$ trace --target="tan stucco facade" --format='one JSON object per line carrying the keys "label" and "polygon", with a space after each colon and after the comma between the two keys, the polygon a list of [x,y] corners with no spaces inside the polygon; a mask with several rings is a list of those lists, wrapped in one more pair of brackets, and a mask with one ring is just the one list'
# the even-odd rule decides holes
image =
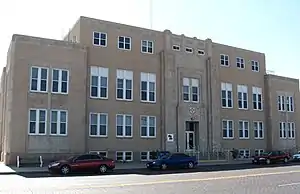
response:
{"label": "tan stucco facade", "polygon": [[[130,152],[133,160],[140,161],[142,152],[154,150],[184,151],[189,150],[211,151],[217,149],[249,149],[251,156],[258,149],[289,149],[297,147],[300,143],[300,136],[297,131],[298,122],[299,86],[298,80],[266,74],[265,54],[215,43],[211,39],[202,40],[174,34],[168,30],[161,32],[84,17],[81,17],[63,40],[55,40],[19,35],[13,35],[8,55],[7,65],[3,70],[1,81],[0,141],[1,157],[5,163],[14,163],[17,156],[37,156],[41,155],[45,158],[95,151],[107,152],[109,157],[116,158],[117,152]],[[282,93],[292,96],[294,108],[293,112],[288,112],[288,119],[295,123],[296,138],[280,139],[289,143],[280,143],[278,134],[280,122],[284,122],[277,108],[277,95]],[[93,67],[98,67],[107,73],[107,84],[98,88],[105,88],[106,96],[102,98],[91,97]],[[31,129],[29,113],[31,109],[46,111],[45,134],[28,134]],[[47,68],[47,91],[39,92],[30,90],[32,83],[32,67]],[[53,127],[52,110],[63,110],[67,112],[67,133],[54,136],[51,131]],[[154,101],[141,101],[141,76],[146,73],[155,77],[154,86]],[[52,93],[54,76],[53,70],[62,69],[68,71],[67,94]],[[123,94],[130,93],[131,97],[125,100],[117,99],[119,90],[117,89],[119,72],[127,72],[132,82],[123,82],[131,86]],[[106,135],[91,135],[91,116],[94,112],[106,117],[105,124],[97,124],[98,133],[105,125]],[[231,84],[232,107],[222,107],[222,83]],[[247,89],[247,109],[239,109],[238,95],[239,84]],[[258,88],[262,91],[261,110],[253,110],[253,87]],[[116,115],[127,115],[131,122],[124,118],[123,123],[124,134],[131,130],[130,135],[117,135],[120,125]],[[263,122],[263,137],[255,138],[253,121]],[[239,121],[248,122],[247,138],[239,138]],[[130,49],[119,49],[118,36],[130,38]],[[233,134],[228,132],[229,138],[224,138],[224,120],[233,123]],[[143,54],[141,46],[144,39],[152,43],[152,52]],[[103,45],[95,45],[93,38],[94,32],[103,33]],[[148,115],[147,136],[142,136],[142,118]],[[243,58],[243,68],[237,68],[237,57]],[[258,62],[253,72],[251,60]],[[150,127],[154,128],[154,135],[149,135]],[[150,126],[150,117],[156,121]],[[226,54],[225,66],[221,61]],[[188,79],[191,86],[184,87]],[[149,82],[147,94],[150,99]],[[37,81],[40,87],[43,81]],[[105,122],[98,118],[97,122]],[[172,135],[173,141],[167,137]],[[44,126],[39,126],[36,130]]]}

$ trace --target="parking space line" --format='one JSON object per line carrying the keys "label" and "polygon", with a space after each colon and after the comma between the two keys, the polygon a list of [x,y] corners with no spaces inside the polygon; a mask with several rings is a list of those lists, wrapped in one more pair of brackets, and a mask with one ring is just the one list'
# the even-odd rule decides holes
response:
{"label": "parking space line", "polygon": [[278,187],[282,187],[291,186],[300,185],[300,182],[296,182],[294,183],[290,183],[278,185]]}

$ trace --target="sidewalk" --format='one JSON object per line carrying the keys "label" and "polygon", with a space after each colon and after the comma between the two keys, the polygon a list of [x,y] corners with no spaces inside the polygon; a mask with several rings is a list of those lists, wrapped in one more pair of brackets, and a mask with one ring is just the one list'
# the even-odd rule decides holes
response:
{"label": "sidewalk", "polygon": [[[18,168],[14,166],[7,166],[2,163],[0,163],[0,175],[7,175],[23,173],[37,174],[42,173],[48,173],[48,169],[47,166],[43,167],[22,167]],[[244,164],[248,164],[252,161],[246,160],[238,160],[234,161],[220,160],[200,160],[198,165],[199,167],[203,166],[218,166],[223,165]],[[145,164],[147,163],[138,162],[134,162],[132,163],[116,163],[116,167],[115,169],[116,171],[121,170],[131,170],[145,169]]]}

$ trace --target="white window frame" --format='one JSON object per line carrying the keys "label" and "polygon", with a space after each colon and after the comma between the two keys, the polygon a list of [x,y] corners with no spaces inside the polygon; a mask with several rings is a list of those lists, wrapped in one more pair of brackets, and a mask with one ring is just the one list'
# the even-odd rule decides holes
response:
{"label": "white window frame", "polygon": [[[108,40],[107,33],[95,31],[93,33],[93,44],[94,46],[107,47],[107,42]],[[97,39],[99,40],[99,44],[95,44],[94,40]],[[99,38],[95,38],[95,33],[98,33],[99,34]],[[105,45],[102,45],[101,42],[103,39],[105,41]],[[105,39],[102,38],[101,35],[105,35]]]}
{"label": "white window frame", "polygon": [[[263,99],[262,88],[256,87],[252,87],[252,98],[253,104],[252,102],[253,110],[255,110],[262,111],[263,109]],[[253,98],[254,94],[256,96],[256,100],[254,100],[254,96]],[[259,108],[259,104],[260,106],[262,108]],[[260,101],[259,99],[260,96]],[[256,109],[255,107],[256,104]]]}
{"label": "white window frame", "polygon": [[260,156],[263,152],[264,154],[264,149],[255,149],[255,153],[254,151],[255,155],[256,156]]}
{"label": "white window frame", "polygon": [[[48,93],[46,92],[48,92],[48,88],[49,72],[49,68],[45,67],[31,66],[30,69],[30,84],[29,88],[30,92]],[[41,89],[41,81],[42,81],[41,77],[42,69],[48,70],[47,71],[47,78],[46,80],[44,79],[42,80],[46,81],[46,89],[47,90],[43,91]],[[38,76],[37,78],[33,78],[32,75],[32,70],[33,68],[37,68],[38,70]],[[33,90],[32,87],[32,80],[37,80],[37,90]]]}
{"label": "white window frame", "polygon": [[285,103],[286,105],[285,100],[286,100],[284,95],[278,95],[277,98],[277,103],[278,111],[283,112],[286,110]]}
{"label": "white window frame", "polygon": [[[122,69],[117,69],[116,75],[116,100],[129,101],[133,101],[133,71],[126,70]],[[123,88],[119,88],[118,85],[118,79],[120,79],[122,80]],[[118,90],[122,90],[123,96],[123,98],[118,98]],[[126,99],[126,91],[130,91],[131,95],[131,98]],[[126,81],[131,81],[131,89],[126,87],[127,86]]]}
{"label": "white window frame", "polygon": [[[239,136],[238,134],[239,138],[240,139],[250,139],[249,128],[249,121],[243,120],[239,120],[238,123],[238,128]],[[240,128],[240,123],[242,123],[242,128]],[[242,131],[242,136],[240,136],[240,132]],[[247,132],[248,136],[246,136],[246,130],[248,133]]]}
{"label": "white window frame", "polygon": [[[101,156],[108,157],[108,151],[98,151],[92,150],[88,152],[91,154],[96,154]],[[103,156],[103,154],[104,154],[104,155]]]}
{"label": "white window frame", "polygon": [[258,61],[252,60],[251,61],[251,68],[253,72],[259,72],[260,70],[260,65]]}
{"label": "white window frame", "polygon": [[[152,73],[149,73],[141,72],[140,77],[140,100],[141,102],[156,103],[156,74]],[[142,90],[142,82],[147,82],[147,91]],[[146,100],[143,100],[142,97],[142,92],[146,92],[146,96],[147,96]],[[154,99],[152,102],[150,99],[150,94],[151,92],[154,93]],[[154,91],[150,91],[150,84],[154,84]]]}
{"label": "white window frame", "polygon": [[251,156],[250,149],[239,149],[239,158],[250,158]]}
{"label": "white window frame", "polygon": [[[183,79],[182,94],[183,94],[182,97],[184,102],[186,102],[199,103],[200,99],[198,98],[200,97],[199,92],[200,89],[199,84],[199,79],[192,78],[188,78],[184,77]],[[184,87],[188,87],[188,99],[187,101],[184,97],[186,93],[184,91]],[[197,98],[197,101],[193,100],[193,98],[196,94]],[[194,88],[197,88],[197,92],[195,94],[193,91]]]}
{"label": "white window frame", "polygon": [[[153,54],[154,52],[154,41],[146,40],[141,40],[141,53],[148,54]],[[147,49],[146,50],[146,52],[143,51],[143,48]],[[149,52],[149,49],[151,49],[151,52]],[[152,46],[150,45],[151,43],[152,45]]]}
{"label": "white window frame", "polygon": [[[140,137],[143,138],[156,138],[157,130],[157,123],[156,116],[141,115],[140,118]],[[150,136],[150,127],[154,127],[154,136]],[[142,133],[142,127],[146,127],[146,131],[147,135],[143,136]],[[150,118],[154,118],[154,126],[150,126]],[[145,118],[146,118],[146,124],[147,122],[146,126],[142,125],[142,119]]]}
{"label": "white window frame", "polygon": [[[237,95],[238,105],[238,109],[244,110],[248,110],[249,105],[248,104],[248,87],[245,85],[237,85]],[[240,100],[239,95],[241,95],[241,99]],[[240,108],[240,104],[242,105]],[[243,95],[246,94],[246,96]]]}
{"label": "white window frame", "polygon": [[[151,151],[141,151],[140,154],[140,161],[145,162],[153,160],[151,158]],[[143,159],[142,156],[146,156],[146,159]],[[147,153],[146,154],[146,155],[143,154]]]}
{"label": "white window frame", "polygon": [[[222,138],[225,139],[234,139],[234,122],[233,120],[223,119],[221,124],[222,128]],[[224,137],[224,130],[226,130],[226,137]],[[230,130],[230,126],[229,122],[230,123],[232,124],[232,128]],[[232,137],[230,137],[230,131],[232,131]],[[226,123],[226,129],[223,124],[224,124],[225,121]]]}
{"label": "white window frame", "polygon": [[294,112],[294,100],[293,96],[286,96],[286,108],[287,112]]}
{"label": "white window frame", "polygon": [[245,62],[244,58],[240,57],[236,57],[236,64],[237,68],[241,69],[245,69]]}
{"label": "white window frame", "polygon": [[290,139],[295,139],[295,135],[296,137],[295,132],[296,132],[295,127],[295,123],[293,122],[288,122],[286,123],[287,129],[287,138]]}
{"label": "white window frame", "polygon": [[224,54],[220,54],[220,65],[224,67],[229,67],[230,65],[229,55]]}
{"label": "white window frame", "polygon": [[185,47],[185,52],[191,54],[193,53],[193,48],[187,47]]}
{"label": "white window frame", "polygon": [[176,51],[180,51],[180,46],[178,45],[173,45],[172,48],[172,50]]}
{"label": "white window frame", "polygon": [[205,55],[205,51],[201,49],[198,49],[198,53],[197,51],[198,55]]}
{"label": "white window frame", "polygon": [[[120,161],[121,160],[117,160],[117,157],[118,153],[122,153],[122,161],[130,162],[133,161],[133,152],[131,151],[116,151],[115,155],[115,159],[116,161]],[[130,160],[126,160],[126,153],[130,153],[131,157],[131,159]]]}
{"label": "white window frame", "polygon": [[[47,109],[42,109],[30,108],[28,112],[28,135],[46,135],[47,133],[47,121],[48,123],[47,118],[48,114]],[[40,111],[45,111],[45,121],[42,122],[43,123],[45,123],[45,133],[39,133],[39,125],[41,122],[40,120],[39,119]],[[30,111],[36,111],[36,116],[35,121],[31,121],[30,118]],[[30,133],[30,124],[31,122],[35,122],[35,133]]]}
{"label": "white window frame", "polygon": [[[90,98],[95,99],[108,99],[109,77],[109,69],[107,68],[95,66],[91,66],[90,69]],[[98,85],[96,86],[93,85],[92,82],[92,76],[97,77],[98,83]],[[102,86],[101,79],[102,77],[106,78],[107,81],[106,86],[107,86],[106,88]],[[94,87],[98,88],[97,89],[97,96],[92,96],[92,88]],[[101,91],[102,89],[106,89],[106,97],[101,97]]]}
{"label": "white window frame", "polygon": [[[69,70],[65,69],[63,69],[53,68],[52,71],[52,77],[51,88],[51,92],[55,94],[68,94],[69,90]],[[67,80],[62,80],[62,74],[64,71],[67,72]],[[53,91],[54,82],[58,82],[58,91]],[[66,92],[63,92],[62,89],[62,83],[65,82],[66,82],[66,86],[67,88]],[[54,80],[54,71],[58,71],[58,80]]]}
{"label": "white window frame", "polygon": [[[121,138],[132,138],[133,136],[133,115],[127,114],[116,114],[116,137]],[[122,120],[123,118],[122,129],[122,135],[118,135],[117,131],[118,127],[117,129],[118,125],[117,120],[118,116],[122,116],[123,117]],[[130,116],[131,118],[131,125],[126,125],[126,116]],[[126,126],[130,126],[131,128],[131,135],[126,135]]]}
{"label": "white window frame", "polygon": [[253,121],[254,137],[254,139],[264,139],[264,125],[263,121]]}
{"label": "white window frame", "polygon": [[[68,134],[68,110],[51,109],[50,112],[50,135],[53,136],[67,136]],[[60,131],[61,123],[64,123],[66,126],[66,134],[61,134],[61,129]],[[57,131],[56,133],[52,133],[52,123],[55,123],[56,123],[57,127]],[[62,122],[61,119],[61,113],[64,112],[65,112],[66,116],[66,122]],[[53,112],[57,112],[57,120],[54,122],[52,120],[52,114]]]}
{"label": "white window frame", "polygon": [[287,133],[287,126],[286,122],[279,122],[279,138],[282,139],[286,139],[288,134]]}
{"label": "white window frame", "polygon": [[[233,108],[233,93],[232,84],[230,83],[223,83],[222,81],[221,85],[221,102],[222,108]],[[222,91],[225,91],[226,96],[224,99],[222,94],[223,93]],[[226,104],[224,107],[223,104],[223,100],[226,100]],[[231,95],[231,99],[228,98],[228,94],[230,93]],[[229,102],[231,102],[231,106],[229,106]]]}
{"label": "white window frame", "polygon": [[[118,49],[122,50],[131,51],[132,47],[132,38],[128,36],[118,36]],[[124,45],[129,44],[129,49],[126,49],[126,46]],[[120,42],[120,38],[123,38],[124,40],[124,42]],[[123,48],[120,47],[120,43],[123,43]],[[126,43],[126,39],[129,39],[129,43]]]}
{"label": "white window frame", "polygon": [[[108,135],[108,113],[102,113],[90,112],[89,117],[89,136],[92,137],[107,137]],[[97,115],[97,131],[96,135],[92,135],[91,133],[92,127],[91,129],[92,125],[92,115]],[[106,121],[105,125],[106,129],[106,133],[105,135],[101,135],[100,132],[100,125],[101,127],[100,118],[101,116],[105,116],[106,117]]]}

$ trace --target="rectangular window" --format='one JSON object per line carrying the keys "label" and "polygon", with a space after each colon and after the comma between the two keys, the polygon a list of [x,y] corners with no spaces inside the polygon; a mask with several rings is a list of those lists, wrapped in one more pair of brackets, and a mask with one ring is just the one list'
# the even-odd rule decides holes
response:
{"label": "rectangular window", "polygon": [[101,156],[106,157],[108,156],[108,152],[106,151],[91,151],[88,153],[92,154],[96,154]]}
{"label": "rectangular window", "polygon": [[241,109],[248,109],[248,89],[246,85],[239,85],[237,86],[238,94],[238,108]]}
{"label": "rectangular window", "polygon": [[250,150],[248,149],[239,149],[239,157],[242,158],[250,158]]}
{"label": "rectangular window", "polygon": [[141,137],[152,138],[156,137],[156,117],[154,116],[141,116],[140,119],[140,129]]}
{"label": "rectangular window", "polygon": [[236,60],[236,64],[237,68],[242,69],[244,69],[245,68],[244,59],[240,57],[237,57]]}
{"label": "rectangular window", "polygon": [[252,92],[253,98],[252,96],[253,100],[252,98],[253,102],[253,109],[256,110],[263,110],[262,95],[262,88],[256,87],[252,87]]}
{"label": "rectangular window", "polygon": [[198,49],[198,55],[205,55],[205,51],[200,49]]}
{"label": "rectangular window", "polygon": [[233,120],[222,120],[222,127],[223,135],[223,139],[233,139],[234,137],[234,125]]}
{"label": "rectangular window", "polygon": [[287,112],[294,112],[294,105],[293,96],[287,96],[286,98]]}
{"label": "rectangular window", "polygon": [[116,154],[116,161],[124,161],[128,162],[133,161],[133,152],[131,151],[117,151]]}
{"label": "rectangular window", "polygon": [[148,151],[144,151],[140,152],[140,161],[150,161],[150,152]]}
{"label": "rectangular window", "polygon": [[31,67],[31,71],[30,86],[30,91],[35,92],[47,92],[48,90],[48,68],[40,67]]}
{"label": "rectangular window", "polygon": [[256,149],[255,152],[255,156],[259,156],[263,154],[264,152],[264,150],[262,149]]}
{"label": "rectangular window", "polygon": [[153,48],[154,46],[153,41],[146,40],[142,40],[141,43],[141,52],[144,53],[153,54]]}
{"label": "rectangular window", "polygon": [[285,122],[280,122],[279,125],[279,137],[282,139],[288,138],[287,137],[286,131],[287,127]]}
{"label": "rectangular window", "polygon": [[128,115],[118,114],[116,116],[116,136],[119,137],[132,137],[133,119],[132,115]]}
{"label": "rectangular window", "polygon": [[187,53],[193,53],[193,49],[188,47],[186,47],[185,50]]}
{"label": "rectangular window", "polygon": [[119,100],[123,100],[132,101],[133,99],[132,92],[133,94],[133,71],[132,71],[117,69],[116,89],[116,99]]}
{"label": "rectangular window", "polygon": [[52,69],[52,93],[68,94],[69,76],[69,72],[68,70],[60,69]]}
{"label": "rectangular window", "polygon": [[285,96],[281,95],[278,95],[277,99],[278,103],[278,111],[285,111]]}
{"label": "rectangular window", "polygon": [[180,51],[180,46],[178,45],[173,45],[172,48],[174,51]]}
{"label": "rectangular window", "polygon": [[259,72],[259,62],[257,61],[251,60],[252,71],[257,72]]}
{"label": "rectangular window", "polygon": [[67,135],[68,117],[68,112],[65,110],[51,110],[51,116],[50,114],[51,120],[50,131],[50,135],[60,135],[65,136]]}
{"label": "rectangular window", "polygon": [[124,50],[131,50],[131,37],[121,36],[119,36],[118,39],[118,48]]}
{"label": "rectangular window", "polygon": [[264,126],[262,121],[255,121],[253,122],[254,132],[254,138],[257,139],[263,139],[264,137]]}
{"label": "rectangular window", "polygon": [[90,96],[91,98],[106,99],[108,98],[108,70],[109,72],[108,68],[99,67],[93,66],[91,66],[90,88]]}
{"label": "rectangular window", "polygon": [[151,73],[147,73],[141,72],[141,75],[140,80],[141,78],[140,87],[140,98],[142,102],[156,102],[156,74]]}
{"label": "rectangular window", "polygon": [[99,32],[93,32],[93,43],[95,46],[99,46],[106,47],[107,45],[107,33]]}
{"label": "rectangular window", "polygon": [[222,107],[225,108],[233,108],[233,103],[232,88],[232,84],[230,83],[221,83],[221,99]]}
{"label": "rectangular window", "polygon": [[249,122],[247,121],[239,121],[239,138],[242,139],[249,139]]}
{"label": "rectangular window", "polygon": [[191,102],[198,103],[199,101],[199,81],[198,79],[188,78],[183,78],[183,100],[186,102]]}
{"label": "rectangular window", "polygon": [[220,62],[221,66],[229,66],[229,56],[227,55],[221,54],[220,57]]}
{"label": "rectangular window", "polygon": [[290,139],[295,139],[295,123],[293,122],[288,122],[287,125],[287,137]]}
{"label": "rectangular window", "polygon": [[90,113],[89,124],[89,133],[91,137],[107,137],[108,129],[108,114],[106,113]]}
{"label": "rectangular window", "polygon": [[29,122],[28,127],[29,127],[28,131],[29,135],[46,135],[47,125],[46,127],[47,119],[47,110],[43,109],[29,109]]}

